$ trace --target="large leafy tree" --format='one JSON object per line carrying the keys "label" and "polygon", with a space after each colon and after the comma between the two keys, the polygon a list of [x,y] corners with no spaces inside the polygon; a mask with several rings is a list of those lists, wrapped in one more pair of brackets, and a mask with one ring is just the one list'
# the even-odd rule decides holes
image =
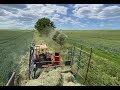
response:
{"label": "large leafy tree", "polygon": [[54,29],[55,27],[54,23],[48,18],[44,18],[46,17],[39,19],[38,20],[35,24],[35,29],[36,29],[42,34],[47,34],[47,36],[50,32],[50,31]]}

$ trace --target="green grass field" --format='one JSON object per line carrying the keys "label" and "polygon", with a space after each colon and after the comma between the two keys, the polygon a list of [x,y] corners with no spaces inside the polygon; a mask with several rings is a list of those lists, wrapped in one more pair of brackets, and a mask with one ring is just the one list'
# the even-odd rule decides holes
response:
{"label": "green grass field", "polygon": [[[91,46],[93,49],[93,51],[91,63],[91,67],[89,71],[88,78],[86,84],[87,85],[106,85],[106,86],[113,85],[120,85],[120,30],[79,30],[81,31],[76,30],[72,31],[73,30],[65,30],[61,31],[64,32],[68,37],[66,45],[69,46],[71,46],[74,40],[75,41],[77,42],[76,48],[76,53],[80,53],[79,52],[80,45],[83,45],[83,50],[87,51],[89,54],[89,50]],[[85,77],[86,67],[87,64],[84,63],[80,63],[83,64],[84,68],[82,68],[82,64],[81,67],[81,69],[78,77],[82,83],[84,80],[83,78]],[[77,58],[77,56],[74,57]],[[84,57],[88,58],[85,56],[84,56]],[[82,61],[84,62],[86,60]],[[87,60],[89,59],[85,59]],[[87,62],[89,61],[86,61]]]}
{"label": "green grass field", "polygon": [[[67,39],[63,49],[61,49],[61,54],[63,59],[66,60],[67,56],[67,51],[69,48],[69,47],[73,45],[73,41],[75,41],[77,42],[75,52],[75,56],[74,60],[78,59],[80,45],[83,45],[83,50],[86,51],[82,53],[82,57],[83,57],[81,60],[80,67],[81,67],[77,77],[81,84],[84,82],[84,78],[86,73],[86,70],[88,62],[88,56],[85,52],[89,53],[89,50],[91,46],[93,49],[92,57],[88,74],[87,80],[85,84],[85,85],[92,86],[108,86],[115,85],[120,86],[120,31],[118,30],[110,30],[106,31],[100,30],[95,31],[93,30],[85,30],[79,31],[75,30],[73,31],[69,30],[65,30],[61,32],[65,33],[68,37],[68,39]],[[33,40],[33,32],[29,30],[0,30],[0,86],[4,86],[7,82],[7,76],[10,71],[15,71],[17,74],[19,71],[19,61],[20,61],[22,56],[26,54],[26,52],[29,52],[29,48],[32,40]],[[61,48],[60,47],[60,46],[51,39],[51,37],[40,37],[38,36],[40,35],[36,36],[36,41],[38,42],[40,38],[40,42],[38,43],[47,43],[47,46],[48,44],[50,50],[53,51]],[[76,63],[76,61],[75,62],[74,66]]]}
{"label": "green grass field", "polygon": [[86,47],[91,47],[95,50],[94,51],[95,54],[110,60],[112,60],[112,61],[117,63],[120,64],[120,54],[119,56],[120,50],[120,30],[114,30],[116,31],[111,30],[105,31],[103,30],[99,31],[101,30],[93,31],[95,30],[89,31],[91,30],[87,31],[88,30],[82,31],[66,31],[68,30],[64,31],[63,32],[68,35],[68,38],[75,40]]}
{"label": "green grass field", "polygon": [[19,71],[19,64],[18,64],[21,59],[22,55],[25,55],[27,51],[28,53],[29,51],[30,44],[31,42],[33,37],[32,33],[33,35],[32,31],[28,30],[24,31],[26,30],[22,31],[24,30],[0,30],[0,85],[5,85],[7,83],[8,73],[11,72],[15,71],[17,74]]}

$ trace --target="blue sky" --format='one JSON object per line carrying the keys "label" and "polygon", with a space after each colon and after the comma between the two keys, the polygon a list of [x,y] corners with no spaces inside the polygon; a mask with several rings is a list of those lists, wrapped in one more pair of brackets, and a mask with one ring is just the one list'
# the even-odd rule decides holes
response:
{"label": "blue sky", "polygon": [[0,28],[3,29],[34,29],[35,22],[40,18],[45,17],[50,18],[55,24],[57,28],[55,29],[70,30],[111,30],[120,29],[120,4],[0,4]]}

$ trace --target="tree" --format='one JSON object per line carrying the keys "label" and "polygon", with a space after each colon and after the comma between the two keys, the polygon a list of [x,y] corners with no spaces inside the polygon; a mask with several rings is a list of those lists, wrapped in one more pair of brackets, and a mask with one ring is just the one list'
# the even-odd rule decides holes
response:
{"label": "tree", "polygon": [[49,20],[51,19],[47,18],[43,17],[45,18],[38,19],[38,20],[35,24],[35,29],[36,29],[42,34],[47,34],[47,36],[50,32],[50,30],[56,28],[53,22]]}
{"label": "tree", "polygon": [[58,35],[57,38],[56,42],[61,45],[61,48],[64,44],[66,39],[66,36],[65,35],[61,33],[61,34]]}
{"label": "tree", "polygon": [[56,31],[52,38],[55,42],[57,38],[57,36],[61,33],[59,31]]}

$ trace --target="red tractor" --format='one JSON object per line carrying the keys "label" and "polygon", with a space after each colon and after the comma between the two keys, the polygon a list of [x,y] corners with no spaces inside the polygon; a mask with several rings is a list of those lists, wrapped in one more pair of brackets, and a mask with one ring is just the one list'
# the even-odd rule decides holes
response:
{"label": "red tractor", "polygon": [[38,68],[42,68],[55,67],[55,68],[61,66],[59,67],[63,66],[65,66],[61,64],[61,60],[60,51],[55,51],[54,55],[52,52],[48,51],[47,50],[48,46],[47,48],[47,45],[43,44],[45,45],[35,45],[31,47],[30,54],[29,68],[30,72],[30,78],[31,76],[33,80],[35,77],[35,73]]}
{"label": "red tractor", "polygon": [[47,45],[35,45],[34,50],[34,64],[35,62],[36,66],[41,67],[45,67],[52,66],[50,67],[55,66],[61,65],[60,64],[60,52],[58,51],[55,52],[53,56],[53,53],[49,51],[47,51],[48,46],[47,48]]}

